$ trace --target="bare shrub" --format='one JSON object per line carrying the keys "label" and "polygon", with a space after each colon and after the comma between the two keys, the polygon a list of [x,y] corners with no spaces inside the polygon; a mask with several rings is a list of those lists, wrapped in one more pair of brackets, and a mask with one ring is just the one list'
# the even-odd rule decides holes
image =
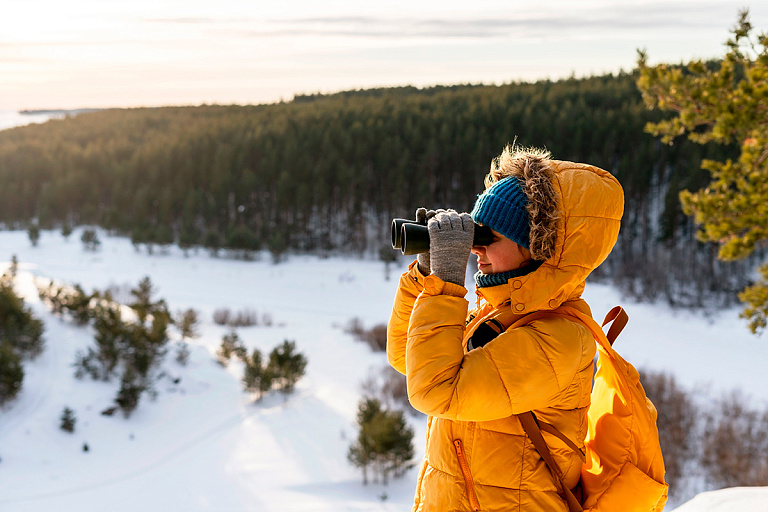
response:
{"label": "bare shrub", "polygon": [[768,409],[761,412],[750,407],[746,398],[737,391],[717,402],[713,412],[708,416],[702,442],[702,466],[710,482],[718,487],[755,486],[768,486]]}
{"label": "bare shrub", "polygon": [[383,351],[386,349],[387,335],[387,328],[386,324],[378,324],[367,330],[360,319],[358,317],[351,319],[344,331],[352,335],[356,340],[365,342],[375,351]]}
{"label": "bare shrub", "polygon": [[263,313],[260,318],[256,311],[249,309],[244,309],[235,313],[229,308],[220,308],[214,311],[213,316],[214,324],[222,326],[227,326],[232,328],[243,327],[247,327],[261,325],[269,327],[273,324],[271,315],[267,313]]}
{"label": "bare shrub", "polygon": [[351,319],[347,325],[344,330],[346,333],[350,334],[358,340],[362,340],[364,332],[363,324],[361,319],[357,317]]}
{"label": "bare shrub", "polygon": [[678,386],[675,378],[670,374],[662,372],[641,371],[639,376],[648,397],[655,405],[658,415],[657,423],[666,472],[666,478],[672,493],[678,486],[685,475],[685,466],[694,456],[695,429],[699,422],[700,412],[689,394]]}
{"label": "bare shrub", "polygon": [[216,325],[224,326],[228,325],[232,316],[232,311],[228,308],[221,308],[214,311],[213,316],[213,320]]}
{"label": "bare shrub", "polygon": [[384,324],[379,324],[374,326],[369,330],[366,333],[365,339],[374,351],[382,351],[386,350],[387,334],[387,326]]}
{"label": "bare shrub", "polygon": [[407,383],[406,376],[400,373],[390,366],[386,366],[382,372],[383,382],[381,388],[381,395],[385,398],[385,402],[412,414],[418,413],[412,406],[409,401],[407,389]]}
{"label": "bare shrub", "polygon": [[258,325],[258,317],[256,312],[251,310],[246,309],[238,312],[230,319],[229,324],[232,327],[247,327],[251,326]]}
{"label": "bare shrub", "polygon": [[419,414],[411,405],[408,398],[406,377],[398,372],[390,366],[386,365],[377,373],[373,371],[361,385],[361,389],[366,396],[374,397],[389,408],[402,410],[407,413],[414,415]]}

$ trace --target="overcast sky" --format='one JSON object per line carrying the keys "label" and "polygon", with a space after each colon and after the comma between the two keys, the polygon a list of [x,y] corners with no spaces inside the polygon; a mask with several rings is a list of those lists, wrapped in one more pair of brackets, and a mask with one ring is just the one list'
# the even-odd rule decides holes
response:
{"label": "overcast sky", "polygon": [[291,99],[295,93],[327,92],[380,86],[473,83],[493,84],[616,72],[634,68],[637,48],[647,49],[651,63],[684,61],[721,56],[739,7],[749,7],[754,27],[768,31],[768,0],[665,0],[461,0],[422,1],[312,0],[0,0],[0,110],[63,108],[260,103]]}

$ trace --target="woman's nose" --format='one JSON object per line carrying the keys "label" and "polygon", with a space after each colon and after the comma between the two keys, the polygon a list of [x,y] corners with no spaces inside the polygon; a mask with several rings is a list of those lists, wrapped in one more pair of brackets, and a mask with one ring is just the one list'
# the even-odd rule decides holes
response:
{"label": "woman's nose", "polygon": [[471,251],[475,255],[479,256],[484,253],[485,253],[486,247],[481,245],[475,245],[477,246],[472,246]]}

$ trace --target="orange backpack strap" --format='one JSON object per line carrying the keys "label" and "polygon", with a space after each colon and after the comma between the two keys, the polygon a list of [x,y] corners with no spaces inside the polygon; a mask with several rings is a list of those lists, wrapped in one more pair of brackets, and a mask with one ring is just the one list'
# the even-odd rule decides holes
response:
{"label": "orange backpack strap", "polygon": [[618,336],[627,324],[629,319],[625,310],[620,306],[615,306],[612,310],[607,313],[601,325],[602,328],[610,322],[613,322],[606,336],[612,346]]}
{"label": "orange backpack strap", "polygon": [[571,440],[552,425],[536,418],[536,422],[541,431],[546,432],[558,438],[580,457],[582,463],[586,463],[586,457],[585,452],[574,443]]}
{"label": "orange backpack strap", "polygon": [[[563,305],[555,310],[541,313],[548,313],[551,315],[571,317],[589,329],[592,333],[595,339],[612,359],[615,359],[615,353],[612,348],[612,344],[628,322],[628,316],[624,310],[619,306],[614,307],[606,316],[602,324],[598,324],[591,316],[582,312],[577,309],[570,306]],[[603,332],[602,327],[613,321],[607,335]]]}
{"label": "orange backpack strap", "polygon": [[535,416],[530,410],[516,415],[519,419],[524,430],[531,441],[535,448],[544,460],[553,476],[558,487],[558,493],[566,502],[570,512],[582,512],[583,510],[578,500],[573,493],[564,483],[562,475],[541,433],[542,430],[539,425]]}
{"label": "orange backpack strap", "polygon": [[[572,307],[563,305],[555,310],[535,312],[520,319],[508,328],[516,328],[542,318],[557,316],[571,318],[588,328],[598,342],[611,357],[613,353],[612,344],[626,325],[628,321],[628,316],[621,306],[614,307],[606,316],[601,326],[596,323],[592,317]],[[567,503],[570,512],[582,512],[583,508],[571,490],[565,485],[560,471],[542,435],[543,430],[559,438],[585,461],[584,452],[552,425],[538,421],[532,411],[527,411],[516,415],[520,421],[524,431],[550,470],[559,488],[559,493]],[[603,332],[602,327],[613,321],[607,335]]]}

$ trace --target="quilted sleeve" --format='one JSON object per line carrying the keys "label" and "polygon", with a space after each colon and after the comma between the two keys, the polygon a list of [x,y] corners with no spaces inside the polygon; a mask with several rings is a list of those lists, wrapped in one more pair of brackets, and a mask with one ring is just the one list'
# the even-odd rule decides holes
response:
{"label": "quilted sleeve", "polygon": [[562,394],[580,373],[585,373],[591,364],[595,346],[586,328],[568,320],[558,318],[535,321],[528,325],[505,332],[484,346],[464,354],[462,347],[466,306],[462,299],[446,295],[431,295],[426,288],[416,302],[412,313],[406,353],[408,392],[411,403],[417,410],[433,416],[462,421],[489,421],[508,417],[514,414],[556,405]]}
{"label": "quilted sleeve", "polygon": [[424,277],[418,269],[417,261],[413,261],[408,271],[402,274],[396,294],[390,319],[387,325],[387,357],[390,364],[393,368],[402,374],[406,374],[405,358],[407,335],[411,313],[416,299],[423,289]]}

